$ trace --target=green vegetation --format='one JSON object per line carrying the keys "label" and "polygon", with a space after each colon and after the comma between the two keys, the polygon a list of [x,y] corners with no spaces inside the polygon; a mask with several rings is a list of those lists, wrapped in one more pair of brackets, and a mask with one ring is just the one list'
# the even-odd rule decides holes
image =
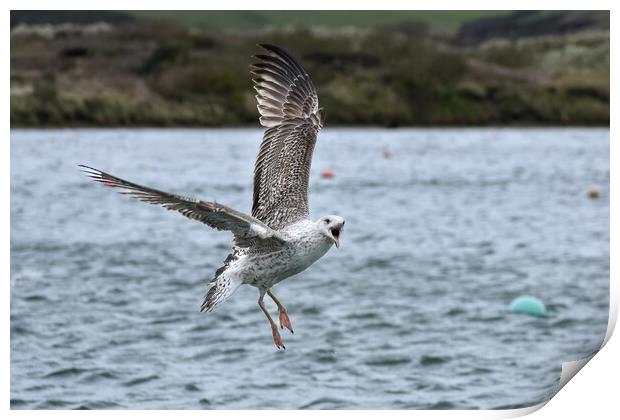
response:
{"label": "green vegetation", "polygon": [[[261,52],[255,44],[265,42],[282,46],[300,58],[318,87],[322,107],[326,108],[329,125],[477,125],[538,124],[609,125],[609,29],[585,24],[571,15],[571,21],[582,25],[578,31],[555,33],[551,24],[537,25],[549,33],[509,40],[480,35],[480,27],[501,27],[509,17],[489,11],[486,19],[469,24],[468,43],[462,44],[463,33],[437,33],[452,28],[470,12],[426,12],[425,22],[409,21],[395,23],[391,12],[361,12],[338,16],[333,12],[173,12],[167,20],[154,19],[150,16],[112,26],[99,24],[15,28],[11,33],[11,126],[214,126],[257,125],[257,115],[248,67],[252,55]],[[248,30],[235,33],[200,29],[217,21],[220,29],[242,26]],[[278,22],[294,23],[302,20],[308,23],[320,21],[324,27],[278,26]],[[565,26],[566,19],[557,14],[550,17]],[[356,26],[344,27],[345,18]],[[528,32],[519,22],[520,32]]]}
{"label": "green vegetation", "polygon": [[291,25],[295,26],[337,28],[345,26],[361,28],[367,28],[379,25],[387,25],[410,21],[416,21],[426,24],[432,32],[438,33],[456,31],[462,23],[482,17],[507,15],[509,11],[414,11],[410,10],[398,11],[314,11],[295,11],[131,11],[130,14],[140,18],[157,19],[177,22],[182,25],[212,31],[253,31],[260,30],[266,27],[281,28]]}

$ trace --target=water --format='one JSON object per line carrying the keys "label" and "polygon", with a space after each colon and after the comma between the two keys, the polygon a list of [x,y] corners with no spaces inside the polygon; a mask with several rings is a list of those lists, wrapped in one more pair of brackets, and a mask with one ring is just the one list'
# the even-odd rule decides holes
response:
{"label": "water", "polygon": [[[74,164],[82,162],[145,185],[225,203],[246,212],[251,206],[253,165],[261,134],[260,130],[13,130],[11,134],[11,408],[139,408],[143,409],[292,408],[503,408],[527,406],[549,398],[557,385],[562,362],[582,357],[599,348],[607,326],[609,290],[609,131],[605,129],[467,129],[427,130],[333,129],[322,132],[316,149],[311,179],[310,211],[315,218],[332,213],[344,216],[347,222],[340,250],[335,248],[308,270],[276,286],[276,294],[287,306],[296,334],[282,333],[287,351],[276,351],[266,319],[256,304],[258,290],[245,285],[214,314],[198,313],[206,283],[226,256],[231,237],[170,212],[123,197],[85,178]],[[538,318],[508,313],[509,301],[522,294],[536,295],[548,304],[549,317]],[[602,187],[599,199],[589,199],[585,193],[590,184]],[[336,178],[323,180],[318,174],[329,165]],[[384,146],[394,153],[390,160],[382,159]],[[266,300],[275,317],[275,306]]]}

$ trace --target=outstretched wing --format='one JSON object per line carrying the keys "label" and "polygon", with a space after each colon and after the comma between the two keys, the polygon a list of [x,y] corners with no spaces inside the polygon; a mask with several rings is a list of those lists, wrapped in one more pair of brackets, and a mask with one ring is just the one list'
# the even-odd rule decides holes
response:
{"label": "outstretched wing", "polygon": [[263,138],[255,166],[254,183],[254,197],[252,215],[274,229],[278,230],[285,226],[308,216],[308,180],[312,156],[318,133],[324,122],[324,113],[318,107],[318,99],[315,87],[306,71],[287,52],[277,47],[265,44],[261,46],[270,53],[256,56],[261,62],[252,65],[254,87],[258,93],[257,98],[261,124],[267,128]]}
{"label": "outstretched wing", "polygon": [[276,232],[259,220],[253,217],[218,203],[203,201],[172,194],[136,184],[119,178],[85,165],[77,165],[92,179],[106,186],[121,189],[120,193],[129,195],[145,203],[160,205],[169,210],[174,210],[191,219],[199,221],[218,230],[226,230],[233,233],[235,245],[242,248],[250,246],[259,242],[263,242],[275,245],[283,244],[285,240]]}

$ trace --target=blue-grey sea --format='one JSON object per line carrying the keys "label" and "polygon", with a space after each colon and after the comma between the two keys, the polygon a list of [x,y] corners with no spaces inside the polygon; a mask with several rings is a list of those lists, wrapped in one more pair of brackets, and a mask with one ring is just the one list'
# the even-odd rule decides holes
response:
{"label": "blue-grey sea", "polygon": [[[243,211],[251,210],[253,165],[263,131],[256,129],[181,129],[11,130],[11,409],[364,409],[483,409],[524,407],[551,398],[557,386],[562,362],[584,357],[599,349],[607,327],[609,298],[609,130],[577,128],[539,129],[339,129],[322,130],[316,147],[310,181],[310,206],[313,219],[326,214],[341,214],[347,221],[340,249],[335,248],[306,271],[277,285],[274,290],[288,309],[296,334],[282,333],[286,351],[276,350],[266,318],[257,305],[258,290],[246,285],[213,314],[198,312],[209,279],[228,254],[231,237],[180,215],[130,199],[87,179],[75,166],[80,162],[147,186],[226,204]],[[510,301],[521,295],[533,295],[545,302],[549,316],[542,318],[509,312]],[[599,187],[599,198],[587,197],[591,185]],[[319,176],[328,167],[336,174],[331,180]],[[275,306],[265,299],[275,317]]]}

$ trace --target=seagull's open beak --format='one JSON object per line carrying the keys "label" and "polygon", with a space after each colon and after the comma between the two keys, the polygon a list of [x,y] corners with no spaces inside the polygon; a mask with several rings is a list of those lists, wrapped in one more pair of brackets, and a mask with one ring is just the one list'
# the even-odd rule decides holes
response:
{"label": "seagull's open beak", "polygon": [[339,228],[333,228],[329,230],[331,234],[335,244],[338,249],[339,247],[339,238],[341,233],[341,229]]}

